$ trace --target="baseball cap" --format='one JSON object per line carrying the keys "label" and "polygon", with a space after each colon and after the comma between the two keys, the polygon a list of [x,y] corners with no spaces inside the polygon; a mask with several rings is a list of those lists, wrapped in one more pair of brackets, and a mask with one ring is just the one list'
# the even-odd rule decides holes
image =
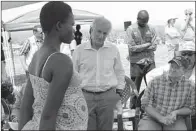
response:
{"label": "baseball cap", "polygon": [[167,18],[169,18],[168,21],[168,22],[173,19],[174,20],[179,19],[177,17],[171,16],[169,17]]}
{"label": "baseball cap", "polygon": [[187,68],[188,64],[186,63],[188,63],[186,59],[184,57],[180,56],[174,56],[176,57],[172,57],[174,58],[167,63],[175,62],[178,66],[182,67],[182,66],[186,68]]}

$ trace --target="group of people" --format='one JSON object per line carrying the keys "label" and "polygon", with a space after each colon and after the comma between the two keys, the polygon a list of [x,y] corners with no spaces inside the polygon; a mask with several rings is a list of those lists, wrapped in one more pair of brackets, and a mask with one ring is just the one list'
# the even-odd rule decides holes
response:
{"label": "group of people", "polygon": [[[41,26],[37,27],[33,30],[34,34],[34,39],[30,39],[26,42],[21,51],[21,55],[29,57],[23,60],[32,59],[27,65],[23,64],[27,75],[27,83],[25,87],[20,105],[18,116],[18,129],[21,130],[113,130],[114,109],[123,96],[123,92],[125,88],[125,72],[121,60],[120,53],[117,46],[106,40],[107,37],[112,29],[112,25],[110,21],[104,17],[96,18],[93,22],[90,28],[90,39],[86,42],[81,42],[81,32],[80,35],[80,44],[74,49],[72,58],[61,52],[61,47],[62,43],[70,44],[74,38],[74,32],[73,27],[75,23],[72,8],[66,3],[58,1],[52,1],[45,4],[42,8],[40,14],[40,22]],[[185,76],[186,70],[194,71],[187,66],[192,62],[186,57],[188,53],[184,52],[178,53],[169,61],[170,65],[169,70],[164,72],[150,81],[142,98],[142,108],[145,112],[144,117],[139,121],[138,130],[156,130],[169,129],[167,130],[178,129],[187,129],[182,115],[193,115],[195,112],[195,84]],[[127,31],[126,43],[128,46],[131,79],[134,81],[138,91],[139,92],[142,79],[146,74],[155,68],[154,52],[157,47],[157,36],[153,27],[148,24],[149,18],[149,13],[145,10],[140,10],[138,14],[136,23],[128,27]],[[35,49],[28,53],[31,48],[30,41],[34,42]],[[192,56],[195,56],[195,51],[192,51]]]}
{"label": "group of people", "polygon": [[195,42],[195,30],[193,16],[193,11],[191,9],[187,9],[186,11],[185,9],[185,17],[184,21],[182,21],[180,28],[181,29],[177,29],[175,25],[176,21],[179,18],[170,18],[167,22],[167,26],[165,28],[165,44],[167,45],[168,49],[168,60],[171,60],[175,54],[174,52],[179,50],[179,44],[185,42],[183,41]]}

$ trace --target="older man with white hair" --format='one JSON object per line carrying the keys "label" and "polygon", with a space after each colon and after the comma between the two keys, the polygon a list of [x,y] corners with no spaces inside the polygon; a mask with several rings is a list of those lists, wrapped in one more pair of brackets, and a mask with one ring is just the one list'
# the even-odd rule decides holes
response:
{"label": "older man with white hair", "polygon": [[81,86],[82,90],[87,102],[89,113],[88,130],[112,130],[113,125],[114,109],[116,105],[120,98],[121,93],[125,86],[124,80],[125,76],[125,72],[122,65],[118,48],[113,44],[107,41],[105,41],[112,28],[111,22],[103,17],[95,19],[90,30],[90,39],[88,42],[80,44],[76,49],[73,54],[73,63],[75,68],[79,73],[83,80],[82,81]]}

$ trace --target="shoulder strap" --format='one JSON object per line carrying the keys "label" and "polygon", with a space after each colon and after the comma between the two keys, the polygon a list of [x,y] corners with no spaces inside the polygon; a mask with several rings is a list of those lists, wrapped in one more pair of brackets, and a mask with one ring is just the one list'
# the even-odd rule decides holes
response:
{"label": "shoulder strap", "polygon": [[46,60],[44,64],[41,72],[41,76],[42,76],[44,69],[50,57],[57,53],[61,53],[59,52],[55,52],[51,54],[50,54]]}

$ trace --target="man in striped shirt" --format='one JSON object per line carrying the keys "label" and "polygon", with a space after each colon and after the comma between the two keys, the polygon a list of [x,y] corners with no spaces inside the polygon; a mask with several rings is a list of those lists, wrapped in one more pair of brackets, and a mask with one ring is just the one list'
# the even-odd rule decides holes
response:
{"label": "man in striped shirt", "polygon": [[23,44],[22,48],[20,50],[20,55],[19,53],[20,57],[22,66],[25,71],[26,74],[28,74],[28,67],[32,59],[34,54],[41,46],[43,42],[43,34],[42,29],[40,25],[36,25],[38,26],[34,26],[33,31],[33,36],[28,38]]}
{"label": "man in striped shirt", "polygon": [[187,62],[185,58],[180,56],[177,56],[170,61],[169,60],[170,66],[169,72],[165,72],[161,75],[156,77],[151,81],[149,83],[147,89],[146,89],[141,101],[142,107],[145,111],[145,115],[144,116],[140,121],[138,126],[138,130],[187,130],[184,117],[182,116],[193,115],[195,114],[195,84],[191,81],[185,78],[184,74],[184,70],[187,66]]}

